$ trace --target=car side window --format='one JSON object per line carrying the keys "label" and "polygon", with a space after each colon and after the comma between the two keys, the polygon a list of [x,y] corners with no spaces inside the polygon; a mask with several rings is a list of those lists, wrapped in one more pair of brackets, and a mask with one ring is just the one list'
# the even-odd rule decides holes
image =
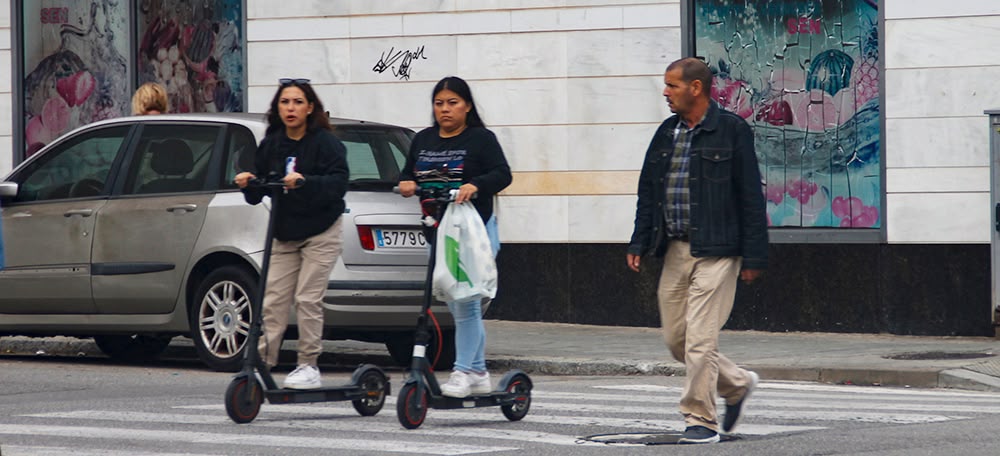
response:
{"label": "car side window", "polygon": [[131,126],[126,125],[106,128],[76,136],[46,151],[13,179],[19,183],[19,191],[13,202],[27,202],[98,196],[105,192],[113,163]]}
{"label": "car side window", "polygon": [[236,125],[230,125],[228,131],[226,147],[226,164],[224,168],[225,173],[219,187],[223,189],[236,189],[237,187],[234,181],[236,175],[244,171],[255,173],[255,156],[257,149],[257,145],[254,136],[247,128]]}
{"label": "car side window", "polygon": [[351,180],[364,179],[379,179],[380,176],[377,164],[371,146],[366,142],[343,141],[347,152],[347,159]]}
{"label": "car side window", "polygon": [[344,144],[347,150],[347,157],[351,182],[369,181],[394,182],[398,181],[400,169],[404,166],[406,159],[404,150],[407,144],[405,135],[392,129],[366,127],[360,128],[338,127],[334,132]]}
{"label": "car side window", "polygon": [[221,127],[216,125],[164,124],[149,124],[144,127],[129,165],[124,194],[145,194],[190,192],[204,190],[206,182],[210,159]]}

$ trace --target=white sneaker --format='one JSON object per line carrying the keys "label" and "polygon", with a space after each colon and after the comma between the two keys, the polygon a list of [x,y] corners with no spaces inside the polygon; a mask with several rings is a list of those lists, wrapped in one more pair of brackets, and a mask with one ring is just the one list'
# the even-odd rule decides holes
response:
{"label": "white sneaker", "polygon": [[473,373],[469,373],[468,376],[471,394],[487,394],[491,392],[492,388],[490,380],[489,372],[485,371],[481,374]]}
{"label": "white sneaker", "polygon": [[463,398],[471,395],[470,378],[469,374],[455,369],[451,374],[448,381],[441,386],[442,395],[450,397]]}
{"label": "white sneaker", "polygon": [[305,364],[301,364],[285,378],[283,385],[286,389],[317,389],[322,387],[320,373],[317,367]]}

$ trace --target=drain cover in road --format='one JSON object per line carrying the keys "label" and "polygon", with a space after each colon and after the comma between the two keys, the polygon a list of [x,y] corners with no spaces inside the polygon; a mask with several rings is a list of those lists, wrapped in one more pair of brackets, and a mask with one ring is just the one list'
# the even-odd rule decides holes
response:
{"label": "drain cover in road", "polygon": [[[620,445],[656,445],[677,444],[682,435],[681,433],[622,433],[618,434],[599,434],[583,437],[582,440],[601,443]],[[721,441],[735,440],[735,437],[722,435]]]}

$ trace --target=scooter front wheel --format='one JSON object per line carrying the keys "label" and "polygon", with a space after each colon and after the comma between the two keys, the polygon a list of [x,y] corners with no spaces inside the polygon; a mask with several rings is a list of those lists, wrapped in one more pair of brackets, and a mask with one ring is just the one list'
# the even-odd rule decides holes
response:
{"label": "scooter front wheel", "polygon": [[374,416],[381,410],[385,402],[388,379],[379,369],[372,367],[364,367],[357,377],[356,385],[362,389],[364,396],[351,402],[357,412],[362,416]]}
{"label": "scooter front wheel", "polygon": [[515,396],[512,403],[501,406],[501,411],[508,420],[513,421],[518,421],[525,417],[530,409],[532,384],[527,375],[519,373],[510,378],[504,389],[506,392]]}
{"label": "scooter front wheel", "polygon": [[250,422],[255,419],[259,412],[263,401],[263,390],[260,384],[254,379],[244,376],[233,379],[227,388],[225,395],[225,407],[228,415],[234,422],[242,424]]}
{"label": "scooter front wheel", "polygon": [[427,395],[426,388],[423,388],[418,398],[416,383],[408,383],[401,388],[398,398],[397,405],[397,417],[401,425],[407,429],[415,429],[423,424],[427,411]]}

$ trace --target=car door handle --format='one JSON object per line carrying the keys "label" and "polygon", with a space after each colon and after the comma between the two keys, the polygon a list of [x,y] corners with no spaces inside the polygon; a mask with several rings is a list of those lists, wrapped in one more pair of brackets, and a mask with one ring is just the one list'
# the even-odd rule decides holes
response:
{"label": "car door handle", "polygon": [[197,205],[193,204],[180,204],[171,206],[166,209],[169,212],[191,212],[196,211]]}
{"label": "car door handle", "polygon": [[75,215],[79,215],[83,217],[90,217],[93,213],[93,209],[73,209],[68,211],[64,213],[64,217],[71,217]]}

